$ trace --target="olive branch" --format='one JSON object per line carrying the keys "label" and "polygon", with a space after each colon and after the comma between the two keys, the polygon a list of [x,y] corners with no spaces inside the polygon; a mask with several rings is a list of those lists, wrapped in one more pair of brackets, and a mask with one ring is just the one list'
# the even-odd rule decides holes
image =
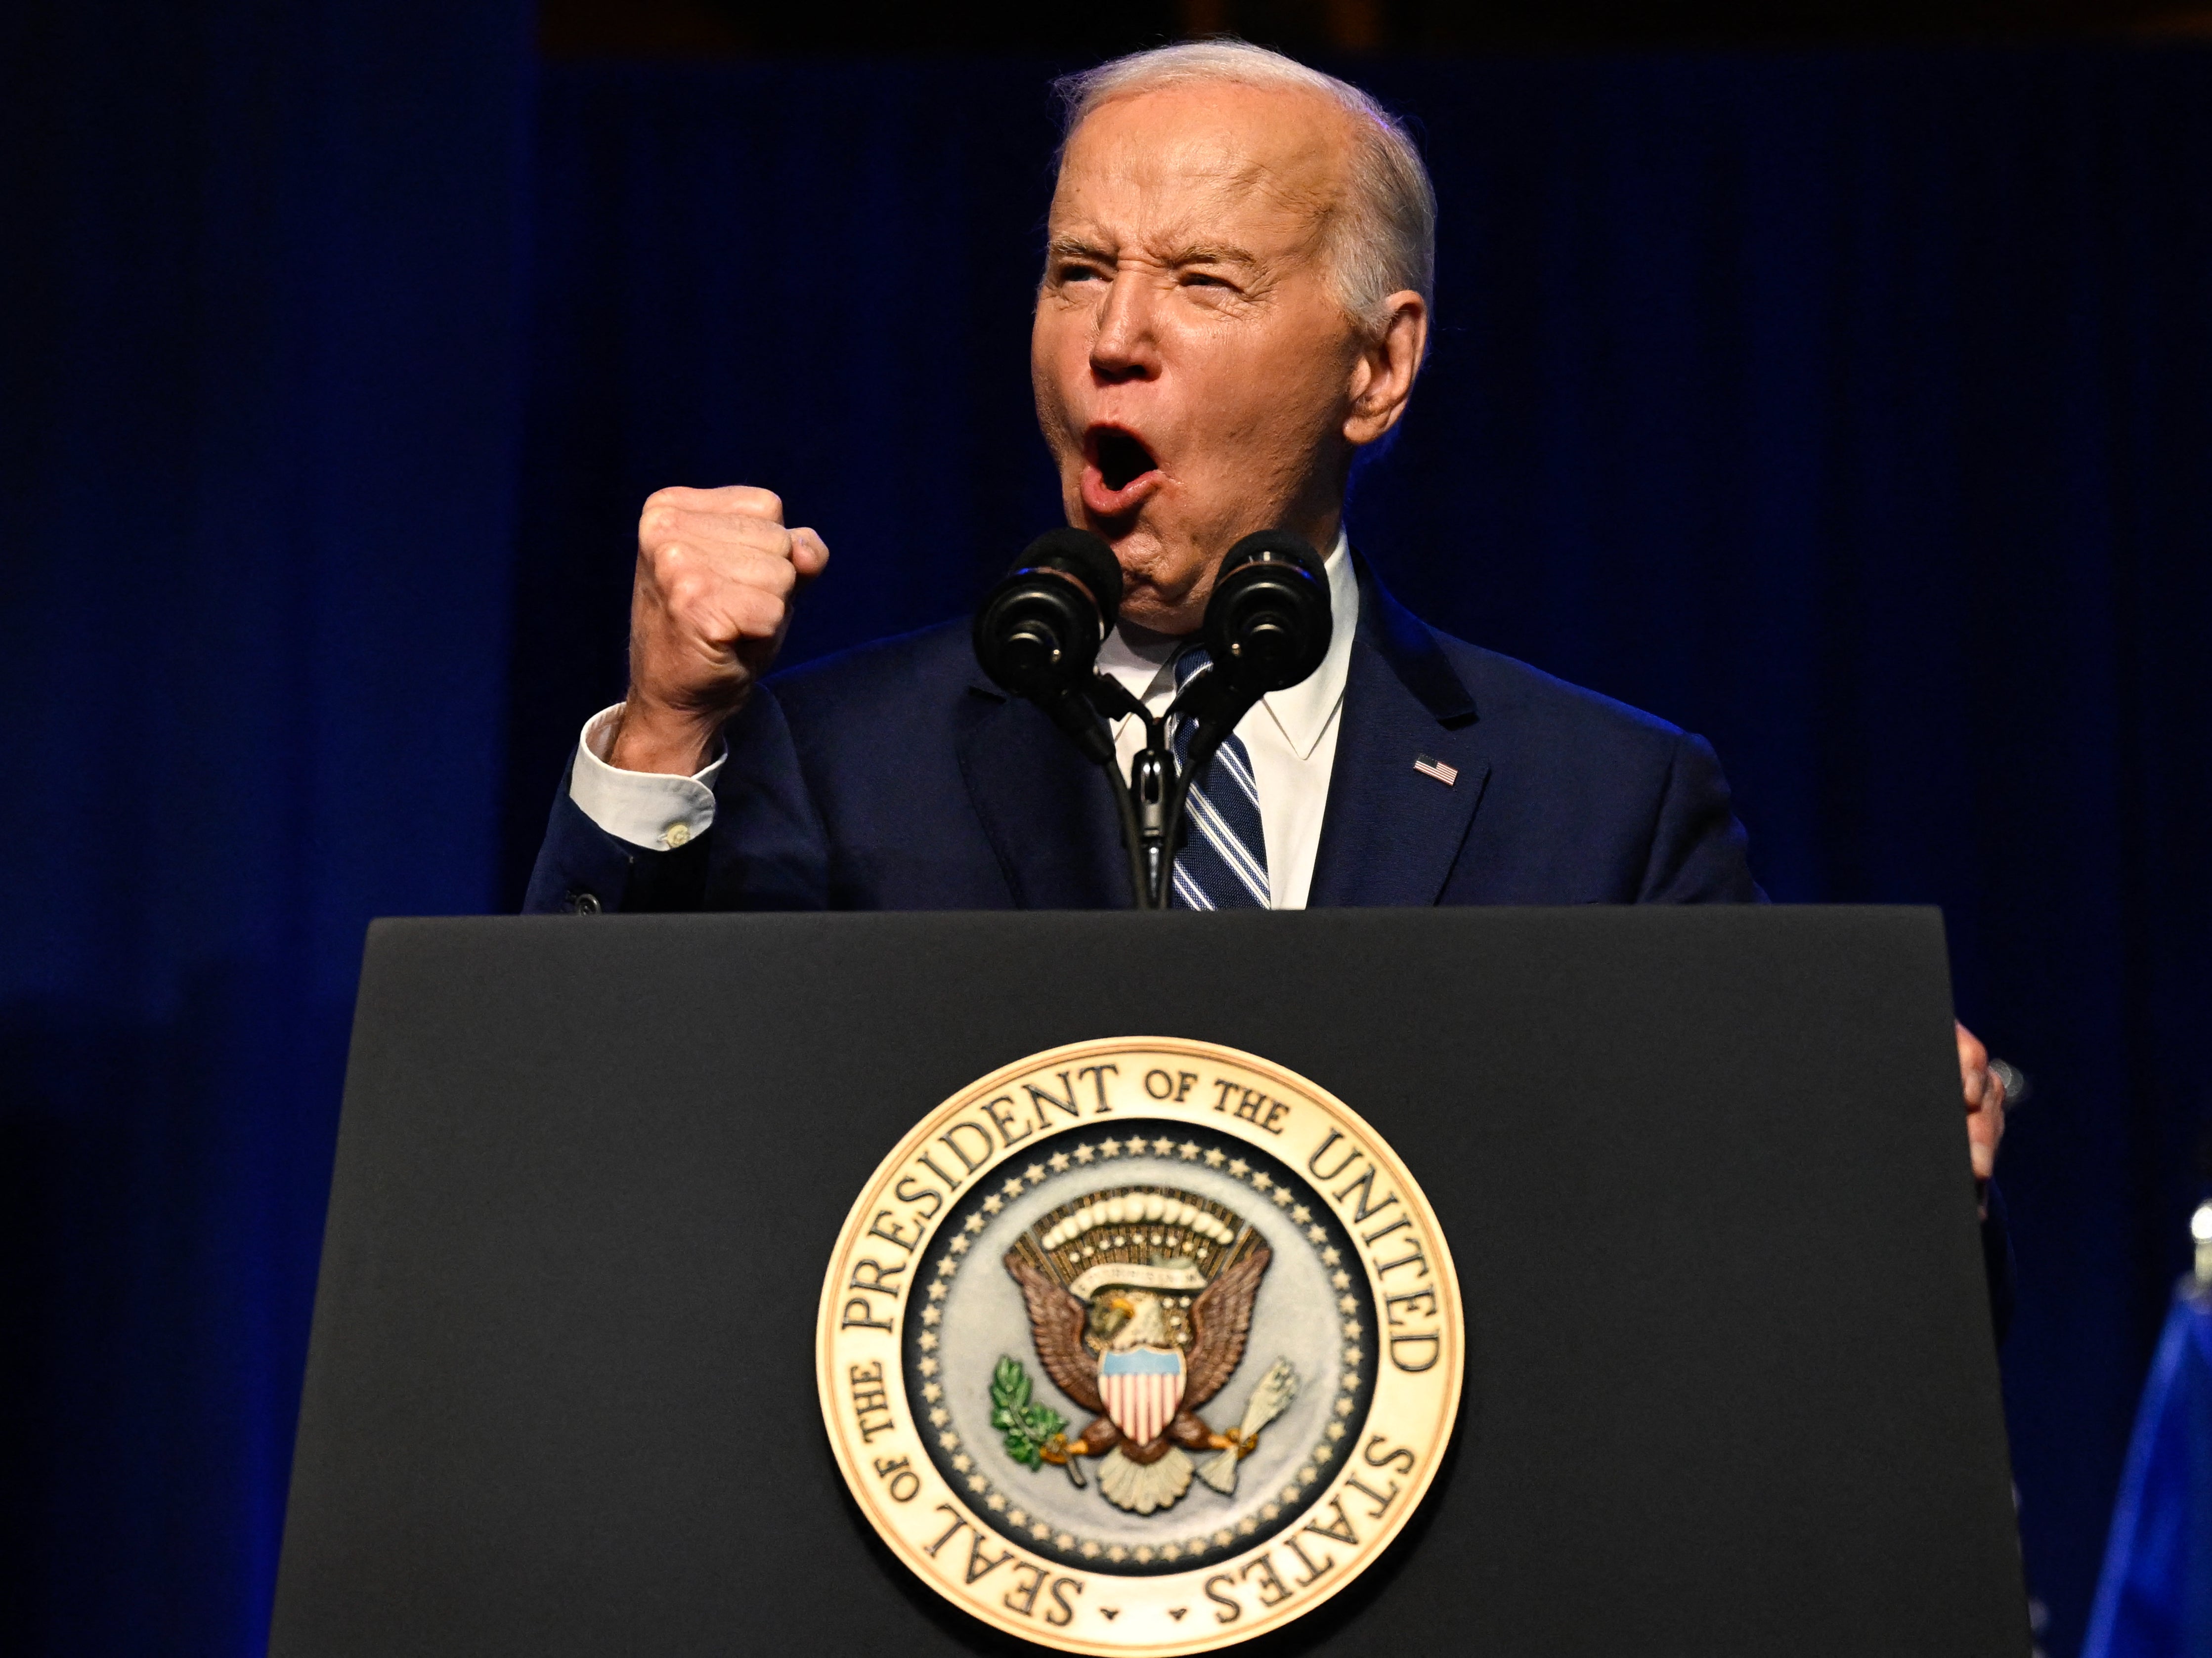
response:
{"label": "olive branch", "polygon": [[1048,1405],[1032,1401],[1032,1384],[1024,1366],[1012,1357],[1002,1357],[996,1365],[991,1384],[991,1426],[1003,1432],[1005,1447],[1011,1458],[1034,1469],[1041,1466],[1042,1448],[1067,1425],[1066,1418]]}

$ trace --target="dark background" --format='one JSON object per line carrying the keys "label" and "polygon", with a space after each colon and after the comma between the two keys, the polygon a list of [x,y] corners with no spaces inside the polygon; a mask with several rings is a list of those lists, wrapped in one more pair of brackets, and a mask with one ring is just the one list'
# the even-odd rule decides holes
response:
{"label": "dark background", "polygon": [[[511,904],[577,725],[617,691],[632,519],[662,483],[767,482],[836,550],[792,639],[796,657],[953,613],[1053,510],[1024,380],[1025,313],[1054,135],[1048,74],[1185,28],[1233,25],[1322,56],[1412,116],[1437,173],[1443,214],[1437,346],[1401,442],[1358,483],[1352,530],[1401,594],[1436,623],[1706,732],[1737,783],[1760,878],[1784,900],[1938,902],[1948,915],[1962,1014],[2039,1084],[2005,1148],[2023,1291],[2004,1365],[2029,1570],[2059,1654],[2079,1639],[2131,1406],[2196,1198],[2212,884],[2204,854],[2212,701],[2197,665],[2212,632],[2212,52],[2148,9],[1541,8],[1172,8],[910,35],[909,9],[383,4],[91,4],[0,14],[0,617],[10,863],[0,947],[0,1644],[34,1653],[254,1652],[265,1627],[352,988],[367,918]],[[1816,1075],[1777,1110],[1820,1109]]]}

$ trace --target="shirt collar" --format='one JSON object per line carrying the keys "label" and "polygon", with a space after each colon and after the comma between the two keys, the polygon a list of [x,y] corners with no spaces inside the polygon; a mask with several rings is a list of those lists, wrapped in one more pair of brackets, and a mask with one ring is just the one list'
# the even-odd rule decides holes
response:
{"label": "shirt collar", "polygon": [[[1359,594],[1346,531],[1341,530],[1323,565],[1331,591],[1332,641],[1319,667],[1304,682],[1263,697],[1262,703],[1293,751],[1302,759],[1311,756],[1343,698],[1358,615]],[[1139,700],[1164,704],[1174,689],[1172,662],[1186,641],[1174,637],[1149,638],[1142,644],[1133,643],[1118,629],[1103,642],[1095,665],[1117,680]]]}
{"label": "shirt collar", "polygon": [[1186,642],[1179,636],[1150,635],[1142,645],[1132,642],[1118,627],[1103,641],[1096,661],[1096,670],[1119,681],[1133,696],[1146,701],[1163,686],[1173,686],[1170,664]]}

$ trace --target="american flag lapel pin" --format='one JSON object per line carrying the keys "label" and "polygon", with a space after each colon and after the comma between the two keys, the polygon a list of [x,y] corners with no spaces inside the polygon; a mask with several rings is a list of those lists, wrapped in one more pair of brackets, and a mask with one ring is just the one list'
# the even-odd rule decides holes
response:
{"label": "american flag lapel pin", "polygon": [[1413,765],[1415,770],[1437,780],[1449,786],[1455,784],[1458,774],[1457,768],[1425,755],[1416,756]]}

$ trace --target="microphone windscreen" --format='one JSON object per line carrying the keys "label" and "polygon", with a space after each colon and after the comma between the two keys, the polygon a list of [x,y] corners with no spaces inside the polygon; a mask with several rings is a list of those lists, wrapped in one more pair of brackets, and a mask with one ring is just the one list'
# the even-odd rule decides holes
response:
{"label": "microphone windscreen", "polygon": [[1231,679],[1254,696],[1287,688],[1308,677],[1324,659],[1333,632],[1332,602],[1324,563],[1309,543],[1289,531],[1269,530],[1246,536],[1233,545],[1222,562],[1206,612],[1203,631],[1212,662]]}
{"label": "microphone windscreen", "polygon": [[1017,696],[1056,703],[1089,679],[1101,643],[1116,624],[1122,586],[1120,568],[1106,542],[1088,531],[1064,528],[1038,538],[980,604],[970,632],[978,662],[994,683]]}
{"label": "microphone windscreen", "polygon": [[1223,561],[1221,570],[1224,575],[1256,559],[1298,564],[1326,592],[1328,584],[1324,561],[1310,544],[1293,532],[1283,530],[1265,530],[1245,536],[1233,545]]}
{"label": "microphone windscreen", "polygon": [[1102,537],[1087,530],[1070,526],[1053,530],[1037,537],[1012,568],[1015,570],[1033,568],[1056,568],[1077,579],[1090,592],[1101,611],[1107,632],[1116,625],[1123,590],[1122,571],[1110,545]]}

